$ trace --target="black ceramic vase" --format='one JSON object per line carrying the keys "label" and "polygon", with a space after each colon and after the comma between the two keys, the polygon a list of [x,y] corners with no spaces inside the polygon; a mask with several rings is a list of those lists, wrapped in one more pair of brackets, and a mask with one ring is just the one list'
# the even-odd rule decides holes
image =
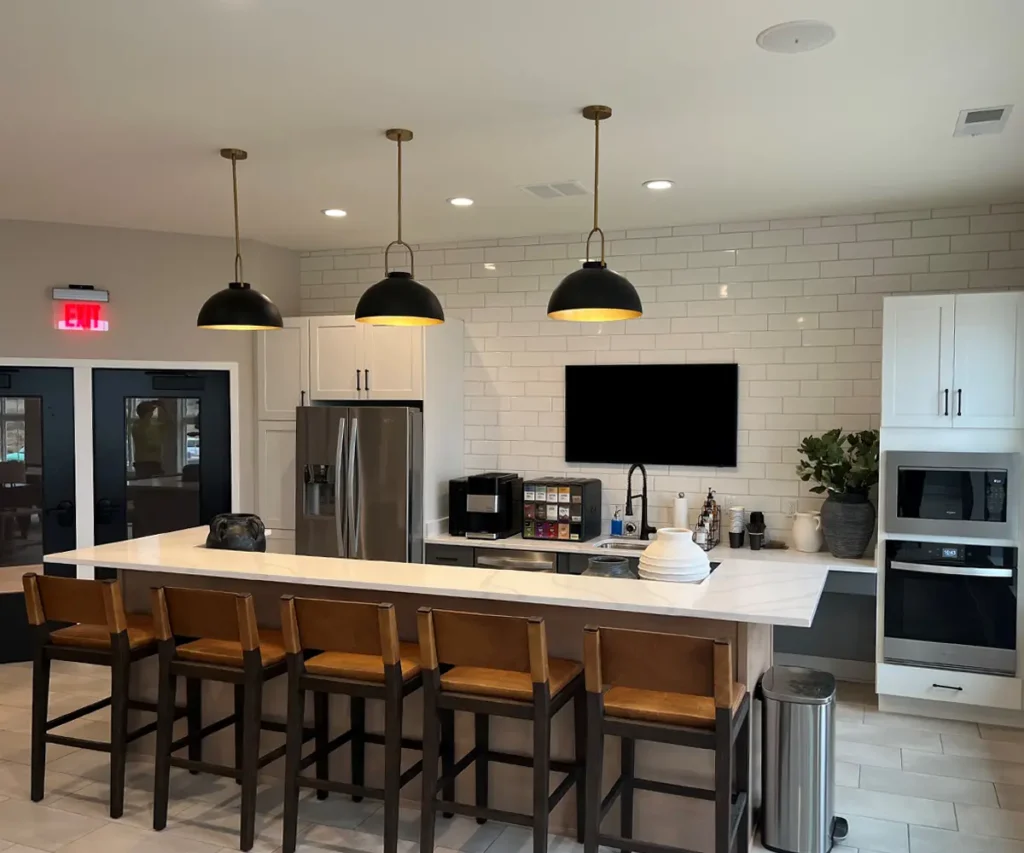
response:
{"label": "black ceramic vase", "polygon": [[875,519],[875,509],[864,493],[830,493],[822,506],[821,513],[823,534],[826,547],[834,557],[855,559],[862,557],[874,533]]}
{"label": "black ceramic vase", "polygon": [[266,552],[265,525],[257,515],[247,514],[221,513],[212,519],[206,542],[206,548],[255,552]]}

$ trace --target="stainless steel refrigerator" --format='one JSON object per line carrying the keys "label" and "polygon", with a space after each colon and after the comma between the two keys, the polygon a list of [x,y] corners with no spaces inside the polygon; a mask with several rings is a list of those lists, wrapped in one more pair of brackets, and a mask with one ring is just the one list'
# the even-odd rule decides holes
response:
{"label": "stainless steel refrigerator", "polygon": [[419,409],[396,406],[318,406],[297,409],[296,502],[296,553],[301,555],[409,562],[423,562],[423,526],[422,413]]}

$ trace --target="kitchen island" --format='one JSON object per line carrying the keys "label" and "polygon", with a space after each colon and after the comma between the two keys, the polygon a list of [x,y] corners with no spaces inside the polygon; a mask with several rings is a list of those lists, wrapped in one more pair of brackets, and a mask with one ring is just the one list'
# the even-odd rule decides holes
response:
{"label": "kitchen island", "polygon": [[[277,627],[280,597],[285,594],[367,601],[389,601],[395,605],[402,640],[416,640],[415,611],[423,606],[545,618],[551,655],[582,660],[583,627],[587,624],[668,632],[727,639],[733,643],[736,679],[751,691],[772,659],[772,626],[807,627],[812,623],[828,570],[812,564],[777,562],[765,573],[764,564],[740,558],[724,560],[709,578],[698,585],[501,570],[205,550],[206,528],[192,529],[46,556],[46,563],[119,569],[129,611],[148,611],[150,587],[170,585],[252,592],[261,626]],[[710,851],[714,804],[640,792],[636,802],[637,837]],[[713,754],[687,748],[637,743],[637,774],[672,782],[712,787]],[[531,791],[528,774],[520,768],[491,765],[492,804],[498,808],[529,812]],[[494,748],[529,753],[531,742],[528,722],[495,718],[491,724]],[[563,712],[552,724],[552,754],[558,758],[572,756],[572,712]],[[285,704],[284,678],[275,680],[265,689],[264,716],[283,720]],[[230,694],[206,685],[204,716],[211,721],[230,711]],[[156,681],[152,661],[146,661],[133,674],[133,692],[152,698]],[[571,795],[552,813],[552,831],[574,833],[574,806]],[[408,700],[405,721],[408,736],[420,736],[420,694]],[[209,758],[226,761],[231,753],[231,732],[209,740]],[[457,750],[459,756],[473,746],[471,721],[458,719]],[[618,773],[617,745],[609,738],[605,767],[608,786]],[[344,697],[333,697],[332,717],[336,731],[343,731],[347,720]],[[333,755],[332,775],[347,779],[346,749]],[[755,718],[752,779],[759,782],[759,723]],[[380,768],[372,751],[368,755],[368,782],[378,785]],[[458,798],[471,798],[472,773],[458,779]],[[368,728],[381,731],[380,709],[368,707]],[[404,798],[417,798],[417,783],[403,789]]]}

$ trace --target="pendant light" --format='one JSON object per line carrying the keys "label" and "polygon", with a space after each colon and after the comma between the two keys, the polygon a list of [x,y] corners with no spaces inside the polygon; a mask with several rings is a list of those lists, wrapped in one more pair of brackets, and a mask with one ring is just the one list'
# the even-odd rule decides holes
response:
{"label": "pendant light", "polygon": [[[605,236],[598,224],[599,134],[600,122],[613,115],[610,106],[593,105],[584,108],[581,113],[586,120],[594,122],[595,134],[594,181],[594,222],[586,242],[586,259],[582,268],[566,276],[551,294],[547,310],[548,316],[557,320],[584,322],[601,322],[639,318],[643,312],[640,298],[632,284],[623,276],[607,268],[605,261]],[[591,260],[590,243],[595,234],[600,235],[601,253],[599,262]]]}
{"label": "pendant light", "polygon": [[[436,325],[444,322],[444,314],[438,298],[431,290],[414,279],[414,254],[412,248],[402,240],[402,143],[413,139],[413,132],[403,129],[390,129],[385,132],[388,139],[397,143],[398,154],[397,165],[397,239],[387,245],[384,256],[385,278],[365,291],[357,304],[355,315],[356,321],[378,325],[401,326],[417,326]],[[410,262],[410,272],[398,271],[389,271],[388,258],[390,250],[397,245],[403,247],[408,251]]]}
{"label": "pendant light", "polygon": [[284,325],[279,309],[269,298],[251,287],[244,279],[240,242],[238,211],[237,162],[248,158],[245,150],[227,148],[220,151],[221,156],[231,160],[234,204],[235,253],[235,280],[226,288],[214,294],[202,306],[197,319],[197,326],[208,329],[245,331],[279,329]]}

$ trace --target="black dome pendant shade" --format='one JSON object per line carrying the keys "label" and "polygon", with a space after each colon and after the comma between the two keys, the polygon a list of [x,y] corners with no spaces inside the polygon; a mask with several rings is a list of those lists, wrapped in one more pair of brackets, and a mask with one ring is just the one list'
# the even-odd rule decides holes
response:
{"label": "black dome pendant shade", "polygon": [[[603,322],[632,319],[642,316],[643,310],[640,298],[632,284],[623,276],[607,268],[605,261],[605,236],[598,223],[599,135],[599,123],[611,116],[612,112],[608,106],[593,105],[584,108],[581,113],[585,119],[595,121],[594,225],[587,237],[586,246],[587,259],[582,268],[567,275],[551,293],[546,314],[553,319],[580,322]],[[599,262],[590,260],[590,241],[596,233],[601,237],[601,254]]]}
{"label": "black dome pendant shade", "polygon": [[221,156],[232,161],[235,238],[235,280],[226,288],[217,292],[204,303],[197,318],[197,326],[206,329],[243,331],[280,329],[284,325],[279,309],[268,297],[253,288],[244,280],[238,219],[238,200],[236,167],[237,161],[247,159],[247,153],[239,149],[221,149]]}
{"label": "black dome pendant shade", "polygon": [[[414,251],[402,238],[402,143],[412,140],[413,132],[403,129],[388,129],[385,134],[388,139],[397,143],[398,163],[397,239],[388,244],[385,250],[385,278],[367,289],[360,298],[355,311],[355,321],[377,325],[400,326],[422,326],[443,324],[445,320],[442,307],[436,295],[427,287],[414,279]],[[389,271],[388,257],[391,249],[396,246],[404,247],[409,252],[410,272],[398,271]]]}

